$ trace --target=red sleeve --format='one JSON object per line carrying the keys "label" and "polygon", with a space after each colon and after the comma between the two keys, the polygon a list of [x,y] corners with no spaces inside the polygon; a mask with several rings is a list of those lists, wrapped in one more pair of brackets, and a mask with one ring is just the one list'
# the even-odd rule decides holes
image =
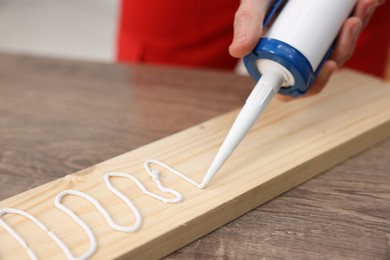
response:
{"label": "red sleeve", "polygon": [[232,39],[234,14],[239,4],[239,0],[198,0],[194,1],[184,0],[122,0],[121,7],[117,55],[118,61],[157,63],[163,64],[233,69],[238,60],[229,56],[228,49]]}

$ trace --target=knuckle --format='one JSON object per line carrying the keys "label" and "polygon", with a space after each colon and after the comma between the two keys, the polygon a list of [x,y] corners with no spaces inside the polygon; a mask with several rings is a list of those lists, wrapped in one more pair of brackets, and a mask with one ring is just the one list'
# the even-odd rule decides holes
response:
{"label": "knuckle", "polygon": [[341,60],[341,64],[343,64],[352,57],[354,50],[354,46],[350,46],[346,49],[345,50],[345,51]]}
{"label": "knuckle", "polygon": [[353,52],[351,51],[350,51],[347,53],[346,54],[344,58],[344,61],[346,61],[352,57]]}
{"label": "knuckle", "polygon": [[238,21],[248,20],[252,15],[250,11],[248,10],[242,9],[244,10],[238,10],[235,15],[235,20]]}
{"label": "knuckle", "polygon": [[345,53],[342,55],[340,55],[340,57],[337,61],[338,66],[341,66],[351,57],[351,53]]}

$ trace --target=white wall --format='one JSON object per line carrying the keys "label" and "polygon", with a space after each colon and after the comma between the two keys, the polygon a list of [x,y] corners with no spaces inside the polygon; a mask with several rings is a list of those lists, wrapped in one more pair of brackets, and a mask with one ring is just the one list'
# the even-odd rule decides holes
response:
{"label": "white wall", "polygon": [[118,18],[118,10],[119,0],[0,0],[0,52],[8,52],[25,53],[43,56],[50,56],[75,59],[105,61],[112,62],[115,58],[115,47],[116,33]]}

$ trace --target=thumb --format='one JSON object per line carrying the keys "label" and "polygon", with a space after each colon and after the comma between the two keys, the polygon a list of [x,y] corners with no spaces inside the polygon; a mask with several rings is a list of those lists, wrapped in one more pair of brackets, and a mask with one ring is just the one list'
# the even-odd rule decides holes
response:
{"label": "thumb", "polygon": [[234,24],[234,35],[233,40],[229,48],[230,54],[234,57],[240,58],[251,52],[258,42],[262,34],[262,26],[264,18],[268,9],[272,2],[271,0],[242,0],[240,5],[235,15]]}

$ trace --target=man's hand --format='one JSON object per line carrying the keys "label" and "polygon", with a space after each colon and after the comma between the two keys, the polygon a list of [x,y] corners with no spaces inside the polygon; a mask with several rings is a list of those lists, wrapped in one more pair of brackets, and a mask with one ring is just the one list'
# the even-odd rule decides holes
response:
{"label": "man's hand", "polygon": [[[385,2],[385,0],[359,0],[355,8],[353,16],[347,19],[342,27],[336,43],[335,48],[329,60],[325,62],[315,82],[305,96],[318,94],[324,88],[332,74],[350,58],[354,50],[358,38],[361,32],[367,24],[371,17],[377,7]],[[241,58],[251,52],[254,48],[262,35],[263,28],[262,24],[267,11],[273,2],[272,0],[241,0],[241,4],[235,15],[234,28],[234,35],[232,43],[229,48],[230,54],[234,57]],[[289,100],[293,98],[284,96],[279,95],[282,100]]]}

